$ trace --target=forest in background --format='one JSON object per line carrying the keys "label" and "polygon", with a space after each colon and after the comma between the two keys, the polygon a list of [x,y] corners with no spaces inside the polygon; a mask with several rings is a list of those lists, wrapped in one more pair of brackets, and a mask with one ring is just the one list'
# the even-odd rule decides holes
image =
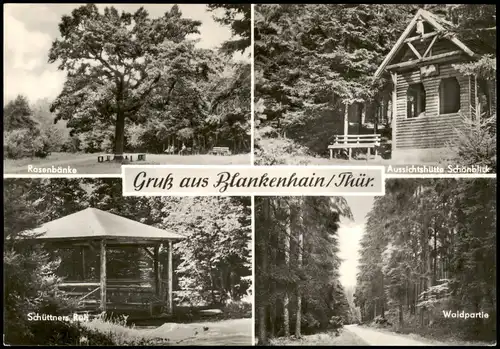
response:
{"label": "forest in background", "polygon": [[[384,96],[390,92],[390,81],[384,78],[373,80],[373,74],[396,42],[418,9],[423,8],[454,23],[457,36],[465,42],[480,44],[487,53],[478,61],[457,66],[464,74],[475,74],[488,81],[496,81],[496,5],[444,5],[362,4],[298,4],[292,5],[263,4],[255,6],[255,45],[254,49],[255,73],[255,93],[256,163],[267,165],[297,163],[299,157],[324,156],[333,134],[343,134],[342,124],[345,105],[360,102],[373,106],[365,111],[367,122],[373,122]],[[487,132],[479,131],[487,140],[486,144],[477,144],[478,133],[461,135],[454,146],[461,148],[456,155],[465,166],[487,160],[491,166],[491,148],[496,153],[496,136],[487,136],[492,129],[496,130],[496,112],[493,127],[489,124]],[[496,155],[493,163],[496,168]],[[384,137],[391,137],[388,132]]]}
{"label": "forest in background", "polygon": [[231,28],[233,37],[218,50],[199,49],[188,36],[197,33],[201,22],[185,18],[176,4],[163,17],[152,19],[143,7],[134,13],[118,12],[113,6],[100,13],[95,5],[89,4],[75,9],[70,16],[63,16],[60,25],[60,38],[55,40],[48,55],[50,61],[68,74],[62,91],[55,101],[39,100],[30,105],[25,97],[20,96],[4,105],[4,158],[44,157],[53,152],[94,152],[133,151],[162,153],[172,144],[178,151],[183,144],[203,154],[215,146],[229,146],[234,153],[250,152],[250,63],[231,59],[236,52],[244,53],[250,45],[250,5],[207,5],[216,21]]}
{"label": "forest in background", "polygon": [[[393,179],[386,182],[386,196],[376,198],[372,210],[368,213],[365,233],[361,241],[360,262],[355,295],[355,303],[360,309],[363,322],[389,326],[400,333],[417,333],[430,336],[441,340],[448,337],[475,340],[496,340],[496,196],[496,181],[492,179]],[[444,317],[443,311],[476,313],[480,312],[489,313],[489,318],[460,319]]]}
{"label": "forest in background", "polygon": [[[4,288],[6,297],[4,311],[6,343],[29,343],[48,344],[52,339],[46,337],[55,334],[50,330],[44,330],[46,335],[41,336],[39,324],[47,328],[47,323],[29,322],[26,314],[33,312],[66,315],[73,304],[56,286],[62,279],[56,275],[66,275],[70,270],[72,255],[67,251],[54,259],[39,245],[27,250],[16,237],[44,223],[90,207],[96,208],[163,229],[170,230],[188,238],[174,245],[175,290],[190,290],[188,297],[194,306],[200,303],[224,306],[229,302],[237,302],[251,291],[251,203],[249,197],[123,197],[120,179],[5,179],[4,184],[4,200],[7,204],[4,210],[4,271],[5,279]],[[145,254],[137,249],[109,254],[110,273],[119,272],[121,277],[146,276],[148,267],[140,263]]]}
{"label": "forest in background", "polygon": [[344,198],[338,197],[255,197],[255,204],[255,307],[256,311],[255,318],[256,333],[259,345],[268,344],[273,338],[294,336],[299,339],[302,334],[308,334],[329,328],[338,329],[345,323],[355,322],[355,316],[350,310],[349,303],[344,289],[339,280],[339,269],[341,261],[337,254],[338,250],[338,238],[337,233],[341,217],[352,218],[352,213]]}

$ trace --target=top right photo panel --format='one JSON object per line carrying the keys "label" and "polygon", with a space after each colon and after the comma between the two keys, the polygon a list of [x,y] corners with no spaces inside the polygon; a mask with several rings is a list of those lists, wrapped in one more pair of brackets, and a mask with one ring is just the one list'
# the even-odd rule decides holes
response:
{"label": "top right photo panel", "polygon": [[324,4],[298,5],[260,4],[254,8],[254,85],[255,165],[383,165],[392,170],[417,166],[440,169],[437,173],[475,174],[496,173],[496,5],[481,5]]}

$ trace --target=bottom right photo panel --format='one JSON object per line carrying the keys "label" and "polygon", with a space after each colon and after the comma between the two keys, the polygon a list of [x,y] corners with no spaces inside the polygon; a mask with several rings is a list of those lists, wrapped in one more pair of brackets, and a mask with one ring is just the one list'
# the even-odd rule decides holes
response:
{"label": "bottom right photo panel", "polygon": [[263,345],[492,345],[496,339],[496,179],[484,178],[465,179],[441,178],[423,179],[387,179],[385,196],[361,196],[329,197],[323,196],[255,197],[255,344]]}

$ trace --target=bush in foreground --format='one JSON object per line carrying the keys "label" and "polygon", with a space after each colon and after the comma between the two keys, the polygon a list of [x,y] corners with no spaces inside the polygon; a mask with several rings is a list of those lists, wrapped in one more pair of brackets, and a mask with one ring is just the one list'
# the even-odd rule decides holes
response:
{"label": "bush in foreground", "polygon": [[490,117],[484,118],[475,117],[480,121],[475,121],[467,120],[464,128],[455,130],[456,134],[455,140],[448,145],[450,153],[450,157],[447,161],[451,161],[458,165],[467,166],[488,166],[492,173],[496,172],[496,113]]}
{"label": "bush in foreground", "polygon": [[284,138],[262,138],[257,145],[255,151],[255,164],[258,165],[270,166],[275,165],[305,165],[310,163],[313,157],[306,148],[296,143],[292,140]]}

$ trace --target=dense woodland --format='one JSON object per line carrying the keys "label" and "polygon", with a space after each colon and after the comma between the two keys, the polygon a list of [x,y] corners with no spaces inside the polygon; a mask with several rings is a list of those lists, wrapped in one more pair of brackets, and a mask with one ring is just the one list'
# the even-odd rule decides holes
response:
{"label": "dense woodland", "polygon": [[[376,80],[372,79],[374,73],[393,46],[418,9],[422,7],[455,24],[456,35],[465,42],[473,42],[481,47],[484,56],[476,62],[456,66],[466,74],[475,74],[490,83],[496,79],[496,5],[443,5],[361,4],[303,4],[289,5],[268,4],[255,6],[255,83],[256,160],[263,164],[284,163],[293,162],[293,155],[324,155],[333,134],[343,134],[343,122],[345,105],[363,104],[366,123],[385,125],[385,133],[381,127],[383,137],[391,139],[389,119],[381,116],[386,114],[387,105],[382,102],[390,98],[390,81],[386,77]],[[476,143],[465,140],[461,141],[469,148]],[[477,161],[464,154],[466,160]],[[494,136],[489,141],[495,142]]]}
{"label": "dense woodland", "polygon": [[337,231],[339,227],[340,217],[352,217],[351,211],[345,200],[339,197],[255,197],[255,249],[256,307],[255,322],[259,345],[267,344],[270,339],[280,336],[298,336],[331,327],[339,328],[344,323],[355,321],[350,316],[349,304],[345,291],[339,281],[339,269],[341,261],[337,255],[338,249]]}
{"label": "dense woodland", "polygon": [[[89,207],[93,207],[184,235],[189,238],[174,245],[175,290],[197,290],[189,295],[192,305],[207,304],[225,304],[229,301],[237,301],[251,291],[251,217],[250,198],[230,197],[123,197],[120,179],[6,179],[4,185],[4,199],[8,204],[4,210],[4,239],[6,246],[4,253],[5,293],[5,330],[7,343],[27,343],[33,339],[34,343],[45,344],[44,339],[29,338],[37,329],[34,323],[27,321],[26,314],[33,312],[68,315],[66,310],[71,305],[64,293],[57,291],[56,285],[62,276],[71,277],[73,261],[80,259],[70,251],[62,249],[54,259],[54,251],[49,251],[38,245],[28,249],[16,237],[24,235],[26,231],[47,222]],[[137,249],[109,252],[109,277],[143,277],[150,282],[150,265],[145,264],[144,252]]]}
{"label": "dense woodland", "polygon": [[74,9],[70,15],[63,16],[59,24],[60,36],[53,43],[48,55],[50,63],[57,64],[59,69],[68,74],[62,91],[54,101],[37,101],[31,106],[24,96],[19,96],[4,107],[4,157],[45,156],[51,152],[112,152],[135,151],[161,153],[171,145],[178,149],[183,145],[203,154],[215,146],[229,146],[234,153],[250,151],[250,63],[232,59],[236,52],[247,54],[250,43],[250,5],[209,5],[215,20],[231,29],[233,37],[218,50],[199,49],[189,35],[199,33],[200,22],[185,18],[176,4],[160,18],[151,18],[143,7],[134,13],[120,12],[111,6],[101,13],[93,3]]}
{"label": "dense woodland", "polygon": [[[362,321],[368,323],[375,319],[379,323],[385,323],[384,318],[400,332],[414,332],[432,335],[441,339],[445,336],[490,340],[496,340],[496,181],[491,179],[407,179],[387,181],[386,196],[376,198],[373,208],[367,216],[366,231],[361,242],[361,256],[355,296],[356,305],[360,308]],[[460,319],[445,319],[443,311],[486,312],[490,318]]]}

